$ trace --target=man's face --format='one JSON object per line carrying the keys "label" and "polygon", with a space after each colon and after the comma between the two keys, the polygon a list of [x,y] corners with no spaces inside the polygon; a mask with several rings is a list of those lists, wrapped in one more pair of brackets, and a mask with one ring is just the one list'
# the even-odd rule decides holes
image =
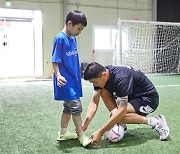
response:
{"label": "man's face", "polygon": [[68,29],[71,37],[72,36],[78,36],[84,28],[84,26],[83,25],[79,23],[78,25],[74,25],[73,27],[72,22],[69,22],[68,26],[69,24]]}
{"label": "man's face", "polygon": [[94,86],[97,86],[101,88],[104,88],[105,85],[108,79],[107,80],[107,76],[106,72],[103,72],[100,77],[91,79],[91,80],[88,81],[91,83],[93,83]]}

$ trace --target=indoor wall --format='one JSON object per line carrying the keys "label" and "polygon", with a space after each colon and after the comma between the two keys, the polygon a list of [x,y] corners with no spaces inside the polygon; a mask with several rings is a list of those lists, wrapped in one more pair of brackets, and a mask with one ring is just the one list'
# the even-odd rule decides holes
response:
{"label": "indoor wall", "polygon": [[[103,65],[112,64],[112,52],[97,52],[93,50],[93,46],[92,26],[95,25],[116,25],[118,18],[129,20],[139,20],[152,21],[152,0],[11,0],[11,7],[9,8],[23,9],[41,10],[43,17],[43,66],[44,78],[50,78],[52,74],[51,56],[53,40],[59,31],[61,31],[64,25],[64,14],[72,10],[76,9],[82,11],[86,15],[88,22],[87,26],[77,38],[78,42],[78,46],[80,59],[80,62],[85,62],[87,63],[92,61],[96,61],[102,63]],[[5,4],[5,0],[0,0],[0,8],[8,8]]]}

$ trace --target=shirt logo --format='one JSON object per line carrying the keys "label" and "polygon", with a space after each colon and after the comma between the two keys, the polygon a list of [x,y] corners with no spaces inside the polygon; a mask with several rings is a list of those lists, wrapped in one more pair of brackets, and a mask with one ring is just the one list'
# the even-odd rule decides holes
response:
{"label": "shirt logo", "polygon": [[116,92],[113,92],[113,96],[116,97],[117,97],[117,96]]}
{"label": "shirt logo", "polygon": [[70,56],[77,55],[79,53],[76,51],[68,51],[67,53],[66,51],[66,56]]}
{"label": "shirt logo", "polygon": [[139,109],[140,112],[148,114],[154,111],[149,105],[145,106],[141,106]]}

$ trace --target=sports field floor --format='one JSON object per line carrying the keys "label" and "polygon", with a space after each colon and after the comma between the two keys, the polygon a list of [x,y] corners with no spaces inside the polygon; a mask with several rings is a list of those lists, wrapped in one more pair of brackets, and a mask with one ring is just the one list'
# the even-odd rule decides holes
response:
{"label": "sports field floor", "polygon": [[[160,104],[157,110],[152,115],[157,115],[161,114],[165,115],[168,124],[170,129],[170,138],[166,141],[159,141],[159,135],[146,125],[128,125],[128,133],[124,136],[123,140],[118,143],[107,143],[102,136],[101,146],[97,148],[84,148],[80,145],[78,140],[72,140],[60,142],[56,142],[57,133],[59,129],[59,119],[62,108],[62,103],[53,100],[53,90],[52,81],[45,81],[23,82],[20,81],[16,82],[0,82],[0,154],[58,154],[62,153],[85,154],[87,153],[92,154],[179,154],[180,152],[180,85],[180,75],[173,75],[169,76],[148,76],[156,86],[160,96]],[[109,117],[109,113],[101,101],[96,115],[90,125],[86,134],[90,135],[104,124]],[[84,95],[82,99],[83,109],[82,117],[85,119],[87,109],[93,90],[92,85],[88,82],[82,80],[83,84],[83,93]],[[74,132],[74,126],[71,120],[69,130]]]}

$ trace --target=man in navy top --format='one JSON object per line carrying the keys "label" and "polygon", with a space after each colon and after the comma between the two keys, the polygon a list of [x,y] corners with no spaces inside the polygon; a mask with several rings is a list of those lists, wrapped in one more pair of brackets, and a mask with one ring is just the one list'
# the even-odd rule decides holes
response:
{"label": "man in navy top", "polygon": [[86,130],[88,126],[95,114],[97,110],[99,102],[101,96],[107,108],[110,112],[110,119],[98,130],[91,135],[93,145],[100,145],[100,140],[103,134],[112,127],[115,123],[126,124],[147,124],[151,126],[155,130],[160,134],[160,140],[166,140],[169,134],[169,129],[167,125],[165,117],[161,115],[154,117],[147,117],[145,116],[155,111],[158,106],[159,102],[159,96],[154,86],[150,80],[146,77],[144,73],[131,67],[117,66],[111,66],[104,67],[98,63],[94,62],[89,64],[86,68],[84,72],[84,79],[94,84],[94,90],[92,98],[89,105],[86,118],[84,124],[83,129]]}

